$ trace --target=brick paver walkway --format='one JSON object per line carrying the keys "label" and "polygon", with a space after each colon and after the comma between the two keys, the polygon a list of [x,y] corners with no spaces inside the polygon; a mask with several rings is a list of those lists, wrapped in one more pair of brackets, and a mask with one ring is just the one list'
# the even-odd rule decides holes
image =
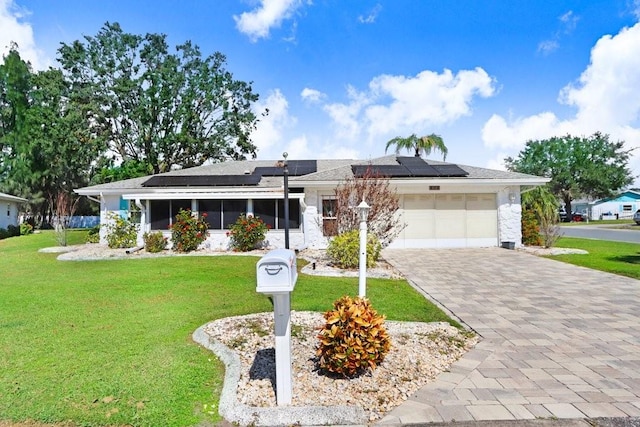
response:
{"label": "brick paver walkway", "polygon": [[520,252],[495,248],[490,249],[410,250],[385,250],[384,257],[402,271],[408,279],[428,297],[482,336],[481,342],[454,365],[450,372],[444,373],[382,419],[380,425],[457,421],[553,418],[640,417],[640,281],[570,265]]}

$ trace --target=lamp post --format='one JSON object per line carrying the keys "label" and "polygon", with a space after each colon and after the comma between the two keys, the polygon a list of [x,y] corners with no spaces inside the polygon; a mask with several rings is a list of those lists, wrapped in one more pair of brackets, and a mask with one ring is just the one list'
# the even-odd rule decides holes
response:
{"label": "lamp post", "polygon": [[366,274],[367,252],[367,219],[370,209],[370,207],[363,198],[362,202],[357,206],[360,223],[359,230],[360,245],[359,268],[359,297],[362,298],[366,297]]}
{"label": "lamp post", "polygon": [[283,155],[284,159],[283,167],[284,183],[284,219],[285,225],[284,229],[285,243],[285,248],[289,250],[289,198],[288,177],[289,173],[288,168],[288,163],[287,161],[288,153],[284,151]]}

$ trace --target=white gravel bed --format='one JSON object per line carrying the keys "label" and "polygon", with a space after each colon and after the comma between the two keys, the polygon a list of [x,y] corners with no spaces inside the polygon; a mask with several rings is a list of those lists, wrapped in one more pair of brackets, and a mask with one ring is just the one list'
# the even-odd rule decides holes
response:
{"label": "white gravel bed", "polygon": [[[318,329],[325,323],[321,313],[293,311],[292,316],[293,406],[360,406],[366,411],[369,420],[376,420],[408,398],[413,393],[448,368],[477,342],[477,337],[457,329],[446,323],[427,323],[386,321],[385,324],[392,340],[392,348],[381,365],[374,371],[353,379],[326,376],[317,370],[315,353]],[[215,340],[225,345],[238,354],[241,364],[237,395],[239,403],[253,407],[276,407],[275,382],[275,362],[273,313],[260,313],[250,315],[220,319],[207,324],[203,331]]]}
{"label": "white gravel bed", "polygon": [[564,248],[550,247],[552,248],[537,246],[523,246],[517,250],[540,256],[550,256],[566,254],[588,254],[588,251],[580,249],[568,248]]}

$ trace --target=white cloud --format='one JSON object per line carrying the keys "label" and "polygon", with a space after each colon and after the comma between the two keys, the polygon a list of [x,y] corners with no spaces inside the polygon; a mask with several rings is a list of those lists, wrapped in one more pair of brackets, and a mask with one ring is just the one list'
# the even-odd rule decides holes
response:
{"label": "white cloud", "polygon": [[562,135],[567,131],[560,131],[561,124],[556,116],[551,112],[544,112],[539,114],[527,117],[515,119],[510,125],[502,116],[494,114],[484,125],[482,131],[482,136],[486,146],[491,147],[511,148],[523,146],[526,141],[532,139],[545,139],[557,134]]}
{"label": "white cloud", "polygon": [[33,30],[30,24],[24,21],[25,17],[29,14],[25,9],[19,7],[11,0],[0,0],[0,55],[6,55],[9,51],[12,41],[18,45],[18,50],[22,59],[31,63],[32,67],[36,70],[44,69],[50,62],[45,56],[43,52],[37,48],[34,39]]}
{"label": "white cloud", "polygon": [[528,139],[545,139],[552,136],[562,136],[568,133],[579,136],[592,134],[597,131],[610,134],[614,140],[620,139],[626,141],[629,148],[640,146],[640,69],[640,56],[636,54],[640,49],[640,23],[630,28],[624,28],[615,36],[603,36],[592,49],[590,64],[575,83],[569,84],[560,90],[558,102],[575,107],[576,111],[575,116],[561,121],[553,112],[545,112],[526,117],[521,117],[508,120],[499,115],[492,116],[485,124],[482,131],[482,136],[485,146],[517,149],[521,149]]}
{"label": "white cloud", "polygon": [[300,160],[312,158],[316,158],[313,153],[309,146],[309,144],[305,135],[298,137],[293,139],[287,146],[286,151],[288,154],[288,159],[295,160]]}
{"label": "white cloud", "polygon": [[559,19],[563,23],[564,27],[564,33],[568,34],[572,33],[575,29],[580,18],[573,13],[570,9],[569,11],[562,15]]}
{"label": "white cloud", "polygon": [[375,23],[377,17],[381,11],[382,9],[382,5],[378,3],[367,15],[360,15],[358,18],[358,22],[365,24],[370,24]]}
{"label": "white cloud", "polygon": [[347,86],[347,95],[349,99],[349,103],[345,104],[340,103],[328,104],[324,106],[324,110],[328,113],[333,122],[337,138],[352,141],[356,140],[361,134],[362,130],[362,112],[364,107],[370,103],[369,95],[365,93],[360,93],[352,86]]}
{"label": "white cloud", "polygon": [[542,55],[547,55],[551,53],[559,48],[559,44],[557,40],[545,40],[547,41],[543,41],[538,44],[538,52],[544,54]]}
{"label": "white cloud", "polygon": [[544,55],[548,55],[556,50],[560,48],[560,41],[562,34],[569,35],[574,31],[580,18],[573,13],[574,12],[570,10],[558,18],[561,24],[561,28],[555,32],[555,34],[549,40],[545,40],[539,43],[537,51]]}
{"label": "white cloud", "polygon": [[504,159],[510,156],[506,153],[502,152],[496,155],[491,159],[489,159],[485,165],[485,167],[490,169],[497,170],[506,170],[505,164],[504,163]]}
{"label": "white cloud", "polygon": [[304,88],[301,93],[300,95],[303,100],[308,102],[315,103],[319,102],[325,99],[326,98],[326,94],[325,94],[320,91],[314,89],[308,88]]}
{"label": "white cloud", "polygon": [[295,123],[295,118],[291,117],[288,110],[289,105],[287,100],[277,88],[269,94],[267,98],[263,101],[256,103],[255,108],[256,114],[261,114],[265,109],[269,110],[268,115],[261,117],[257,125],[256,130],[252,133],[251,137],[258,150],[258,156],[261,158],[269,158],[271,150],[282,144],[283,134],[283,130],[291,126]]}
{"label": "white cloud", "polygon": [[423,71],[414,77],[382,75],[373,79],[369,85],[371,97],[377,100],[385,98],[388,102],[381,102],[368,106],[364,114],[369,135],[400,133],[413,133],[434,126],[451,123],[463,116],[471,115],[471,104],[474,97],[491,97],[495,92],[494,80],[480,67],[473,70],[463,70],[455,74],[445,69],[441,74],[431,71]]}
{"label": "white cloud", "polygon": [[623,29],[615,36],[604,36],[596,43],[591,52],[591,61],[587,68],[581,75],[577,83],[568,85],[561,92],[559,101],[578,108],[577,121],[585,123],[592,123],[597,126],[626,125],[640,117],[640,54],[640,23],[633,27]]}
{"label": "white cloud", "polygon": [[271,29],[275,27],[280,27],[283,21],[290,18],[293,14],[302,4],[302,0],[260,0],[260,6],[249,12],[245,12],[238,16],[233,17],[236,23],[236,26],[239,31],[249,36],[254,43],[259,39],[268,37]]}
{"label": "white cloud", "polygon": [[640,19],[640,0],[633,0],[630,7],[631,7],[631,12],[639,21]]}

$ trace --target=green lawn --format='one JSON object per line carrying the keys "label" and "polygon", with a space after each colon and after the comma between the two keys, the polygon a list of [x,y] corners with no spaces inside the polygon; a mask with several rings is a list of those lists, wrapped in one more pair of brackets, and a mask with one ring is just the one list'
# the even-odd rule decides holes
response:
{"label": "green lawn", "polygon": [[560,255],[551,257],[557,259],[572,264],[630,277],[640,279],[640,244],[604,241],[589,239],[584,239],[564,237],[559,239],[555,246],[559,248],[574,248],[583,249],[589,252],[589,255],[580,254]]}
{"label": "green lawn", "polygon": [[[72,422],[83,426],[106,425],[183,426],[220,420],[215,408],[222,384],[223,366],[209,353],[192,342],[190,336],[195,329],[211,320],[223,317],[272,310],[268,299],[255,292],[255,267],[258,257],[223,256],[215,257],[177,257],[81,262],[57,262],[55,254],[37,253],[38,248],[57,245],[52,232],[16,237],[0,241],[0,421]],[[423,298],[404,281],[368,279],[368,294],[375,308],[390,319],[429,321],[449,320],[442,312]],[[344,294],[357,295],[358,278],[324,278],[300,274],[292,299],[293,309],[323,311],[330,308],[333,301]],[[85,232],[71,232],[70,242],[82,242]]]}

